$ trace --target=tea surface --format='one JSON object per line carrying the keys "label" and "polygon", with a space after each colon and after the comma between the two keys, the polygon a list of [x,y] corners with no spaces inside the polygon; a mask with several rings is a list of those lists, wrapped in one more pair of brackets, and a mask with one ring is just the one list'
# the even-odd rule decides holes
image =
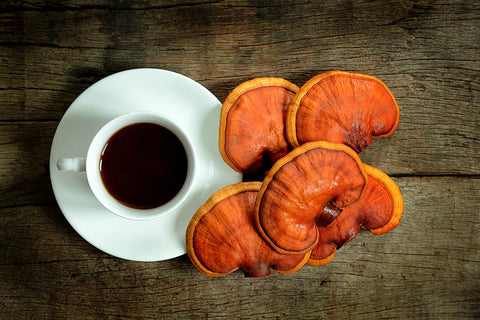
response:
{"label": "tea surface", "polygon": [[100,161],[100,169],[102,180],[107,190],[113,197],[126,206],[138,209],[151,209],[165,204],[174,198],[181,189],[186,179],[188,162],[185,148],[176,135],[164,127],[153,123],[137,123],[125,127],[116,132],[108,141],[105,146]]}

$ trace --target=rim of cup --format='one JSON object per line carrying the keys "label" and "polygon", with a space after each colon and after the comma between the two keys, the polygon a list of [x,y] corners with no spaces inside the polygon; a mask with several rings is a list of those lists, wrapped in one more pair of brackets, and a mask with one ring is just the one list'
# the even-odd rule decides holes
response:
{"label": "rim of cup", "polygon": [[[196,162],[194,149],[190,139],[182,129],[169,119],[160,114],[152,112],[131,112],[112,119],[99,130],[93,139],[88,149],[86,161],[86,172],[89,185],[97,200],[107,209],[118,216],[132,220],[150,220],[172,211],[180,205],[188,195],[192,187],[196,168],[195,164]],[[122,128],[135,123],[150,123],[157,124],[166,128],[176,135],[184,147],[187,157],[187,173],[185,181],[179,192],[168,202],[158,207],[150,209],[138,209],[129,207],[116,200],[108,191],[103,183],[100,172],[100,159],[106,144],[111,137]]]}

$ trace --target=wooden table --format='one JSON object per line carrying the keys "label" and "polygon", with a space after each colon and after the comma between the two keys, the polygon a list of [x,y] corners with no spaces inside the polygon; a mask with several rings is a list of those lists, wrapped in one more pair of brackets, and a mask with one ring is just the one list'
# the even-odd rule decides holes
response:
{"label": "wooden table", "polygon": [[[92,0],[76,1],[0,1],[0,307],[2,319],[121,319],[139,318],[214,319],[220,318],[291,319],[466,318],[480,318],[480,8],[477,0],[401,1],[132,1]],[[362,160],[388,173],[400,187],[405,201],[404,214],[399,226],[388,234],[377,236],[365,231],[340,250],[331,263],[323,267],[305,267],[290,275],[275,274],[259,279],[245,278],[240,270],[223,278],[208,278],[196,270],[186,255],[162,262],[132,262],[113,257],[96,249],[79,236],[68,223],[57,205],[50,185],[48,164],[51,141],[57,125],[72,101],[84,90],[98,80],[115,72],[140,67],[168,69],[188,76],[205,86],[223,102],[230,90],[245,80],[263,76],[284,77],[300,86],[316,74],[335,69],[371,74],[384,81],[396,97],[401,111],[400,126],[390,138],[377,140],[361,154]]]}

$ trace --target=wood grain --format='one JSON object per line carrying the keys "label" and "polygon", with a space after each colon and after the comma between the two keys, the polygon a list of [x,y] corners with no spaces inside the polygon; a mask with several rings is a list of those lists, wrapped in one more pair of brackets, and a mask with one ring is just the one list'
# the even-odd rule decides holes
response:
{"label": "wood grain", "polygon": [[[102,0],[30,1],[0,1],[0,251],[0,319],[188,319],[192,318],[289,319],[387,319],[472,319],[480,317],[480,164],[479,62],[480,46],[480,7],[476,0],[272,1],[161,0],[123,1]],[[282,77],[300,86],[316,74],[335,69],[370,74],[383,80],[396,97],[401,110],[400,125],[390,138],[377,140],[360,155],[362,160],[390,174],[399,185],[405,200],[405,212],[399,226],[388,234],[376,236],[363,232],[339,251],[331,263],[324,267],[305,267],[291,275],[273,274],[263,279],[247,279],[239,271],[219,279],[208,278],[196,270],[186,256],[157,263],[143,263],[121,260],[103,253],[86,242],[70,227],[57,206],[50,185],[48,167],[51,141],[59,121],[73,100],[93,83],[115,72],[140,67],[163,68],[181,73],[201,83],[223,102],[230,91],[243,81],[260,76]]]}
{"label": "wood grain", "polygon": [[21,205],[53,203],[55,202],[50,184],[49,171],[49,161],[50,147],[57,123],[47,122],[0,122],[0,143],[2,156],[0,158],[0,175],[1,179],[0,188],[0,207],[17,206]]}

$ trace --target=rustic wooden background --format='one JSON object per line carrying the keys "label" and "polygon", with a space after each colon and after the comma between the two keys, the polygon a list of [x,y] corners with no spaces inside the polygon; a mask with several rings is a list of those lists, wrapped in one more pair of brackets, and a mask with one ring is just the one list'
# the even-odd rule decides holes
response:
{"label": "rustic wooden background", "polygon": [[[441,319],[480,318],[480,62],[480,3],[476,0],[366,1],[344,0],[322,1],[175,1],[53,0],[7,1],[0,3],[0,319],[123,319],[140,318],[215,319],[220,318],[337,319],[422,318]],[[57,124],[72,101],[85,89],[96,81],[115,72],[137,67],[152,67],[176,71],[197,80],[223,101],[231,89],[243,81],[260,76],[282,77],[300,85],[316,74],[335,69],[376,75],[390,87],[401,109],[401,121],[397,131],[388,139],[378,140],[360,156],[364,161],[385,171],[398,183],[405,200],[404,216],[399,226],[387,235],[377,236],[364,232],[339,251],[331,263],[323,267],[305,267],[291,275],[274,274],[262,279],[250,279],[237,272],[222,278],[209,278],[198,272],[185,256],[162,262],[144,263],[121,260],[99,251],[82,239],[65,220],[55,201],[49,181],[48,163],[50,146]]]}

